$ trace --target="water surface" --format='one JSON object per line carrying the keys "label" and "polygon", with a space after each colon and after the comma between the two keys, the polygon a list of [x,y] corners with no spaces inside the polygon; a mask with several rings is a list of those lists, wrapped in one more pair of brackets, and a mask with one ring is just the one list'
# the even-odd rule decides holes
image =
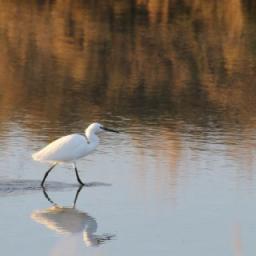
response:
{"label": "water surface", "polygon": [[[170,0],[128,1],[0,1],[0,200],[1,252],[5,255],[44,255],[207,255],[255,255],[256,209],[255,151],[256,99],[255,3],[249,0],[215,1],[174,1]],[[71,166],[59,166],[48,176],[46,192],[38,186],[48,166],[32,161],[31,154],[56,138],[74,132],[81,132],[93,121],[100,121],[105,125],[120,130],[121,134],[105,134],[101,136],[101,144],[95,153],[78,162],[78,167],[81,177],[87,185],[76,195],[79,188]]]}

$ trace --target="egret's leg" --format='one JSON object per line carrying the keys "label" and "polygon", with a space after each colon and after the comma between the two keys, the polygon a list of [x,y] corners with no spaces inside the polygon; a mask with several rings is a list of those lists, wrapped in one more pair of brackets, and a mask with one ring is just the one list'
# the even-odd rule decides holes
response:
{"label": "egret's leg", "polygon": [[82,186],[85,185],[81,180],[79,176],[77,168],[75,163],[73,163],[73,164],[75,171],[77,180]]}
{"label": "egret's leg", "polygon": [[42,188],[44,185],[44,183],[47,177],[51,171],[57,164],[56,162],[54,165],[50,167],[50,169],[46,172],[42,181],[41,184]]}
{"label": "egret's leg", "polygon": [[76,194],[73,204],[73,208],[75,208],[76,202],[80,192],[82,190],[83,186],[84,185],[80,185],[80,186],[77,191]]}

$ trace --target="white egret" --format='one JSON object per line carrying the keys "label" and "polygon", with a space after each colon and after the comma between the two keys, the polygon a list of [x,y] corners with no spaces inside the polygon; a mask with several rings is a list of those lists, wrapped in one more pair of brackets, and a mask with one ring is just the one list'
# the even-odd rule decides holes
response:
{"label": "white egret", "polygon": [[41,183],[42,188],[44,186],[44,182],[51,171],[57,164],[70,162],[74,164],[73,165],[76,175],[77,181],[82,185],[84,185],[79,176],[78,171],[76,165],[76,160],[77,160],[93,152],[99,143],[99,139],[97,135],[98,134],[103,131],[115,132],[118,133],[118,131],[104,127],[104,126],[98,123],[93,123],[88,126],[83,135],[79,134],[73,134],[62,137],[52,142],[39,151],[33,154],[32,156],[34,160],[44,162],[48,162],[54,164],[46,172]]}

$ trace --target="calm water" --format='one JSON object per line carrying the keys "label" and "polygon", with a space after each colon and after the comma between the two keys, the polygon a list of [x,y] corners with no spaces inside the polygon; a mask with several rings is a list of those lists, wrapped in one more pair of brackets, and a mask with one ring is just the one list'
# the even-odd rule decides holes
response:
{"label": "calm water", "polygon": [[[256,40],[256,4],[249,0],[200,1],[147,0],[120,1],[74,0],[36,1],[0,0],[0,225],[1,255],[121,255],[232,256],[255,255],[256,213]],[[101,144],[95,153],[77,163],[81,177],[88,185],[79,192],[72,166],[60,166],[48,176],[46,192],[38,186],[48,166],[32,161],[31,154],[56,138],[74,132],[81,132],[94,120],[121,131],[120,135],[106,134],[101,137]]]}

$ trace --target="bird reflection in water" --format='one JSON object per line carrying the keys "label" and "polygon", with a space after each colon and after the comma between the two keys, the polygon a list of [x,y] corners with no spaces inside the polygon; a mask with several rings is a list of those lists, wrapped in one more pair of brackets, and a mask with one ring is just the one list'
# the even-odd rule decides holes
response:
{"label": "bird reflection in water", "polygon": [[49,229],[54,231],[59,234],[64,235],[75,235],[80,233],[82,234],[82,238],[87,248],[88,247],[97,246],[103,243],[108,240],[111,240],[115,235],[109,234],[96,235],[97,227],[97,223],[95,219],[86,213],[76,209],[76,204],[79,194],[84,186],[80,186],[77,191],[72,207],[64,207],[60,206],[53,202],[47,193],[47,191],[43,188],[43,192],[46,198],[53,206],[45,209],[40,210],[36,210],[32,212],[31,217],[34,221],[43,225]]}

